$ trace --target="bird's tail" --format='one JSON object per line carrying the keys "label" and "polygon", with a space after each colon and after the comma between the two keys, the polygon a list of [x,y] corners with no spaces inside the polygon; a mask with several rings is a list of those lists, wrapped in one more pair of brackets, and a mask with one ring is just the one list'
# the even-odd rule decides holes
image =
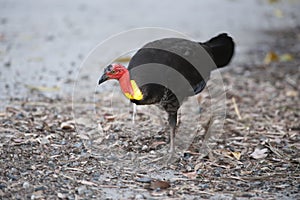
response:
{"label": "bird's tail", "polygon": [[222,33],[206,42],[202,44],[212,56],[214,61],[218,68],[220,68],[226,66],[230,61],[233,55],[234,51],[234,43],[232,38],[225,33]]}

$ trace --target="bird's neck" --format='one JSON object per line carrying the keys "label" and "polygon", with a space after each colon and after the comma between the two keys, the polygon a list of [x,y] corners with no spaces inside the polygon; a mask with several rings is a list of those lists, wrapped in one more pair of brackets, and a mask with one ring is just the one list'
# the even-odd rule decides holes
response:
{"label": "bird's neck", "polygon": [[133,100],[141,100],[143,97],[143,95],[141,91],[134,80],[130,80],[130,76],[129,71],[126,71],[119,80],[119,82],[121,89],[123,93],[128,99]]}

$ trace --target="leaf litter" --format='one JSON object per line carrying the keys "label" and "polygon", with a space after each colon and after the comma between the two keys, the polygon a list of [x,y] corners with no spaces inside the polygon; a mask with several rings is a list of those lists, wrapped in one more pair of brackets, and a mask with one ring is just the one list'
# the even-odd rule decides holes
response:
{"label": "leaf litter", "polygon": [[[215,199],[243,199],[247,198],[266,199],[299,199],[300,160],[299,87],[300,74],[295,62],[300,60],[299,52],[290,52],[291,60],[281,45],[300,43],[295,33],[281,31],[274,34],[278,38],[275,48],[279,55],[277,59],[269,58],[268,62],[264,61],[265,53],[261,54],[261,65],[253,66],[248,65],[230,68],[221,72],[225,84],[233,87],[227,91],[227,112],[222,136],[215,141],[214,148],[206,155],[201,157],[200,147],[209,128],[214,122],[210,117],[207,90],[196,99],[202,106],[201,117],[197,111],[187,116],[183,111],[178,134],[179,139],[190,133],[197,133],[190,144],[186,147],[177,146],[178,153],[176,158],[167,168],[163,163],[168,147],[168,132],[161,129],[165,117],[154,107],[151,112],[144,108],[138,108],[135,125],[131,124],[131,114],[128,103],[115,96],[117,103],[108,109],[111,101],[107,95],[99,96],[100,100],[95,106],[98,126],[103,126],[101,135],[90,127],[88,118],[94,114],[94,110],[79,109],[81,119],[72,119],[72,101],[67,99],[48,99],[43,97],[40,101],[25,101],[12,99],[9,106],[0,114],[0,162],[1,166],[0,177],[0,198],[5,199],[86,199],[95,198],[118,199],[188,199],[192,198]],[[195,111],[193,102],[187,101],[184,107]],[[81,102],[85,105],[89,104],[93,107],[95,102]],[[279,38],[289,38],[288,42]],[[196,123],[192,119],[199,120],[200,124]],[[78,129],[85,130],[79,133]]]}

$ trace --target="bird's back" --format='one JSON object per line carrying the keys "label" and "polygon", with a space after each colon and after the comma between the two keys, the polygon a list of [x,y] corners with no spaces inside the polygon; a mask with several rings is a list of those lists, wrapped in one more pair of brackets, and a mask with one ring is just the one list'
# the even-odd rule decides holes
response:
{"label": "bird's back", "polygon": [[[147,44],[137,51],[130,61],[128,68],[131,78],[135,80],[139,86],[146,95],[145,98],[148,97],[149,101],[153,102],[156,96],[157,102],[161,98],[162,92],[167,88],[172,91],[181,102],[184,98],[201,92],[204,88],[212,70],[225,65],[229,62],[232,56],[231,49],[233,50],[233,43],[231,38],[225,34],[221,34],[205,43],[200,43],[180,38],[167,38],[154,41]],[[226,58],[222,57],[222,48]]]}

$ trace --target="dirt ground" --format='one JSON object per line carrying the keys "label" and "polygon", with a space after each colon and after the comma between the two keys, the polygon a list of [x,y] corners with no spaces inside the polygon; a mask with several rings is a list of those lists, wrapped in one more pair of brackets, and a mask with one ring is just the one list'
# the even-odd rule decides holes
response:
{"label": "dirt ground", "polygon": [[[75,107],[71,99],[51,99],[42,97],[39,91],[32,91],[32,95],[37,95],[36,101],[26,101],[18,99],[12,99],[4,112],[0,113],[0,199],[173,199],[300,199],[300,181],[300,114],[299,90],[300,84],[299,62],[300,58],[300,27],[294,30],[267,32],[272,41],[262,44],[251,52],[257,60],[252,63],[246,63],[221,70],[226,92],[226,113],[224,126],[208,154],[203,155],[201,149],[203,142],[208,142],[206,135],[214,124],[211,117],[212,107],[207,90],[198,96],[184,104],[177,136],[177,156],[167,167],[164,163],[168,144],[166,144],[167,136],[159,119],[160,112],[153,108],[138,108],[135,126],[131,122],[131,106],[120,96],[111,96],[104,94],[98,94],[95,102],[76,102]],[[96,116],[97,126],[93,127],[88,121],[91,116]],[[111,106],[111,97],[117,102]],[[264,57],[269,51],[269,58]],[[181,142],[188,137],[188,142]]]}

